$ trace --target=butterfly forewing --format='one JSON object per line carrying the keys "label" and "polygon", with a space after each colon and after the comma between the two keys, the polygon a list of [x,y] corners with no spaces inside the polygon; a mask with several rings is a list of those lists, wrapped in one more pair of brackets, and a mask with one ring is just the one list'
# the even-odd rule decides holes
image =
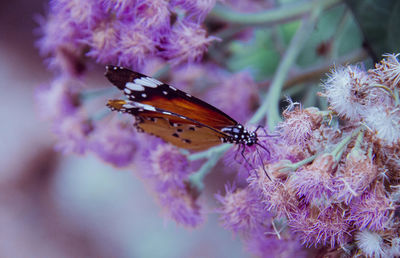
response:
{"label": "butterfly forewing", "polygon": [[189,118],[200,123],[219,130],[227,126],[232,126],[238,124],[235,120],[221,111],[203,101],[173,87],[163,83],[155,79],[122,67],[112,66],[107,66],[105,75],[113,84],[123,91],[126,96],[131,100],[137,102],[150,105],[154,107],[169,111]]}
{"label": "butterfly forewing", "polygon": [[113,110],[115,110],[134,115],[136,117],[136,121],[135,125],[138,129],[150,134],[157,136],[179,147],[192,150],[203,150],[219,144],[227,137],[227,135],[207,126],[180,115],[156,108],[146,104],[137,103],[124,101],[125,100],[110,100],[107,105]]}

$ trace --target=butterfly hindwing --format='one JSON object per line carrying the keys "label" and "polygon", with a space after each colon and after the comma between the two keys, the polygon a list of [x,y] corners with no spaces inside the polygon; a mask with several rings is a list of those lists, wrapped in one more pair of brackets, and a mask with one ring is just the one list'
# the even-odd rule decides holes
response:
{"label": "butterfly hindwing", "polygon": [[193,150],[203,150],[219,144],[228,136],[225,134],[207,126],[197,122],[189,118],[145,104],[133,102],[129,102],[122,100],[110,100],[107,105],[113,110],[115,110],[134,115],[136,118],[135,126],[140,130],[159,137],[170,143],[182,148]]}
{"label": "butterfly hindwing", "polygon": [[175,88],[159,81],[155,79],[122,67],[112,66],[107,66],[105,76],[127,96],[130,100],[141,103],[153,106],[153,107],[169,111],[192,119],[208,126],[219,130],[227,126],[237,125],[236,121],[218,109],[201,100]]}

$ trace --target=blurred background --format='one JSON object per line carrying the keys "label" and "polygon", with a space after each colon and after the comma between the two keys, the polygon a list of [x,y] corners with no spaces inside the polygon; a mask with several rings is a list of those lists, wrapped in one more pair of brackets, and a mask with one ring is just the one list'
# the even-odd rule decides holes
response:
{"label": "blurred background", "polygon": [[[53,79],[34,45],[37,39],[38,17],[45,14],[48,1],[36,0],[0,1],[0,114],[2,118],[0,140],[0,257],[233,257],[252,257],[243,248],[240,240],[218,225],[218,217],[211,212],[205,224],[200,229],[190,230],[176,226],[174,222],[162,220],[159,208],[140,180],[129,171],[117,170],[92,156],[63,155],[54,151],[55,139],[48,124],[40,120],[36,114],[33,96],[35,87],[49,82]],[[390,1],[381,1],[381,6],[374,5],[381,11],[379,18],[366,4],[361,8],[360,1],[347,1],[352,9],[353,15],[342,6],[324,14],[299,57],[296,68],[285,84],[285,94],[298,98],[306,106],[321,104],[315,96],[324,73],[328,72],[332,64],[351,63],[363,60],[370,64],[384,53],[399,52],[399,15],[386,15],[388,10],[393,14],[399,13],[400,5]],[[287,35],[292,35],[297,27],[290,23],[282,27],[280,38],[275,34],[278,30],[266,31],[262,28],[255,32],[253,40],[242,42],[231,42],[221,46],[231,52],[227,65],[233,73],[250,67],[255,79],[265,81],[267,86],[280,60],[279,49],[269,47],[273,44],[285,45],[285,41],[276,43],[277,38],[288,41]],[[201,197],[211,210],[216,206],[211,195],[214,189]],[[105,79],[101,76],[93,79],[94,83],[107,86]],[[290,87],[300,82],[300,87]],[[304,94],[305,87],[310,94]],[[372,5],[373,1],[363,1]]]}
{"label": "blurred background", "polygon": [[[54,151],[55,136],[51,132],[48,124],[40,120],[35,112],[33,93],[36,86],[50,82],[52,75],[46,69],[35,45],[37,26],[36,18],[45,13],[47,1],[31,0],[17,0],[0,3],[0,100],[1,104],[0,115],[1,119],[0,154],[0,257],[246,257],[250,256],[242,248],[239,239],[234,239],[231,233],[220,227],[215,214],[208,216],[208,221],[200,228],[192,231],[176,226],[174,222],[163,220],[158,206],[140,181],[129,171],[117,170],[90,155],[86,156],[66,156]],[[101,75],[97,80],[105,86],[106,82]]]}

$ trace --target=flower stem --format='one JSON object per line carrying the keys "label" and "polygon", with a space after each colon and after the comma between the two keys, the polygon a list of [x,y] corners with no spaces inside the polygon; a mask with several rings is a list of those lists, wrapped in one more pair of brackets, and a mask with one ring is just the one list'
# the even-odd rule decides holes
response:
{"label": "flower stem", "polygon": [[322,11],[323,2],[313,1],[313,7],[310,17],[303,19],[300,26],[293,37],[278,67],[272,82],[268,93],[262,104],[248,123],[258,124],[266,114],[268,118],[268,125],[270,130],[273,130],[275,126],[281,119],[279,113],[279,100],[283,85],[290,68],[294,63],[299,53],[308,37],[311,33],[319,15]]}
{"label": "flower stem", "polygon": [[[340,160],[343,153],[346,148],[345,148],[353,137],[358,134],[360,133],[361,127],[359,127],[353,131],[351,135],[349,135],[342,140],[331,153],[331,155],[335,157],[335,161],[337,162]],[[358,137],[357,138],[358,140]]]}
{"label": "flower stem", "polygon": [[341,2],[341,0],[321,0],[316,3],[316,1],[311,1],[305,0],[303,1],[295,1],[289,4],[285,4],[279,7],[273,9],[269,9],[265,11],[249,13],[245,13],[232,10],[227,7],[220,4],[215,5],[211,13],[211,15],[227,22],[232,23],[247,25],[257,25],[269,23],[281,23],[284,21],[289,21],[306,14],[312,10],[314,10],[316,5],[319,5],[322,9],[326,9]]}
{"label": "flower stem", "polygon": [[317,156],[316,154],[305,159],[295,163],[285,165],[284,168],[283,168],[278,171],[282,172],[286,172],[295,171],[299,168],[313,161]]}
{"label": "flower stem", "polygon": [[[203,180],[206,175],[208,174],[218,161],[221,157],[228,149],[231,146],[227,144],[223,146],[222,144],[223,148],[213,148],[212,151],[208,151],[207,156],[208,154],[209,158],[202,166],[198,171],[191,175],[189,179],[191,184],[196,187],[199,192],[203,190],[204,186]],[[190,156],[188,160],[193,160]],[[220,147],[222,146],[217,146]]]}

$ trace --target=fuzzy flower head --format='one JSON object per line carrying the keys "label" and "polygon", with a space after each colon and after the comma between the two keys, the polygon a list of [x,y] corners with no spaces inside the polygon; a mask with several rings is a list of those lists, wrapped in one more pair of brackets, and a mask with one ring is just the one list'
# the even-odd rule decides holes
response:
{"label": "fuzzy flower head", "polygon": [[398,59],[399,54],[387,54],[383,56],[385,57],[385,58],[375,65],[375,69],[372,69],[368,71],[372,76],[374,78],[382,84],[393,90],[396,88],[399,89],[400,87],[400,63]]}
{"label": "fuzzy flower head", "polygon": [[337,183],[338,192],[337,193],[337,199],[342,200],[348,205],[352,199],[361,195],[370,185],[374,181],[378,175],[378,169],[371,158],[361,149],[357,148],[352,150],[347,156],[344,166],[340,168],[341,174],[338,178]]}
{"label": "fuzzy flower head", "polygon": [[138,145],[137,135],[131,125],[124,123],[109,122],[98,125],[95,129],[91,134],[89,145],[90,150],[92,151],[103,160],[112,164],[116,166],[120,167],[128,165],[132,162],[137,149]]}
{"label": "fuzzy flower head", "polygon": [[58,150],[64,153],[70,153],[83,154],[87,149],[89,145],[88,142],[89,136],[93,129],[93,127],[91,123],[83,113],[84,112],[75,112],[74,115],[64,117],[61,119],[56,121],[53,126],[53,132],[58,136],[58,141],[55,147]]}
{"label": "fuzzy flower head", "polygon": [[362,253],[368,257],[383,257],[385,256],[384,247],[384,243],[382,237],[377,233],[371,231],[367,229],[363,229],[365,230],[360,231],[355,234],[355,238],[357,246],[362,252]]}
{"label": "fuzzy flower head", "polygon": [[186,61],[191,62],[195,62],[200,60],[203,54],[208,47],[214,40],[218,40],[218,38],[211,36],[207,36],[206,30],[203,29],[199,24],[188,21],[178,21],[172,28],[171,32],[166,38],[166,43],[161,46],[165,49],[162,56],[167,59],[171,59],[175,63],[180,63]]}
{"label": "fuzzy flower head", "polygon": [[74,115],[73,114],[78,111],[79,101],[78,95],[76,89],[76,82],[63,77],[54,80],[50,85],[44,85],[36,89],[35,94],[35,98],[39,113],[42,118],[51,120],[70,115]]}
{"label": "fuzzy flower head", "polygon": [[350,213],[348,221],[352,223],[356,226],[361,230],[366,229],[374,230],[375,231],[384,230],[391,226],[389,221],[390,213],[394,210],[392,201],[388,198],[385,192],[384,188],[382,184],[378,184],[370,190],[366,192],[361,196],[356,199],[354,199],[350,206]]}
{"label": "fuzzy flower head", "polygon": [[229,186],[225,186],[226,192],[225,196],[216,195],[217,200],[221,203],[222,207],[218,211],[220,214],[220,219],[224,227],[236,233],[249,233],[255,230],[261,229],[261,225],[270,217],[264,206],[255,192],[248,188],[234,190],[234,188]]}
{"label": "fuzzy flower head", "polygon": [[283,113],[285,120],[278,125],[282,137],[288,144],[293,145],[297,145],[304,148],[312,138],[313,134],[312,132],[320,127],[322,120],[322,116],[318,114],[319,110],[313,107],[302,110],[300,107],[294,107],[294,104],[291,104]]}
{"label": "fuzzy flower head", "polygon": [[151,176],[157,179],[159,189],[165,189],[172,185],[176,187],[181,188],[185,187],[184,182],[187,178],[190,172],[191,172],[190,168],[189,163],[185,155],[181,154],[179,150],[175,147],[169,144],[160,144],[151,152],[150,157],[150,162],[152,170]]}
{"label": "fuzzy flower head", "polygon": [[299,236],[302,240],[302,243],[307,246],[317,246],[321,245],[334,247],[337,245],[341,246],[342,245],[349,241],[350,224],[345,219],[343,210],[334,206],[321,211],[312,207],[304,207],[293,213],[289,220],[289,225]]}
{"label": "fuzzy flower head", "polygon": [[372,132],[373,136],[373,140],[379,143],[384,146],[393,146],[397,145],[400,141],[400,109],[398,108],[393,109],[382,106],[375,106],[369,110],[365,117],[365,122],[368,127]]}
{"label": "fuzzy flower head", "polygon": [[201,206],[197,203],[197,195],[195,191],[188,185],[185,186],[187,187],[183,188],[170,187],[165,191],[157,196],[160,203],[163,209],[165,216],[170,218],[177,222],[177,223],[186,227],[193,228],[200,225],[204,220],[204,216],[201,210]]}
{"label": "fuzzy flower head", "polygon": [[274,177],[277,173],[273,170],[277,170],[278,164],[267,164],[266,167],[267,172],[271,176],[272,180],[267,177],[264,171],[260,168],[253,170],[251,174],[247,180],[249,184],[249,188],[258,193],[261,197],[266,209],[272,213],[276,214],[277,217],[282,217],[287,216],[290,211],[294,211],[297,207],[298,203],[295,193],[289,191],[284,182],[279,179]]}
{"label": "fuzzy flower head", "polygon": [[303,197],[307,203],[314,201],[320,202],[319,201],[325,202],[331,197],[335,190],[334,185],[334,180],[333,176],[334,170],[337,164],[336,163],[333,156],[329,154],[323,154],[315,159],[311,165],[306,166],[295,173],[290,177],[288,182],[288,186],[292,191],[296,192],[298,197]]}
{"label": "fuzzy flower head", "polygon": [[258,94],[256,85],[250,74],[244,72],[226,76],[220,79],[222,80],[221,84],[209,91],[208,92],[206,97],[209,103],[214,105],[239,121],[246,121],[250,115],[255,104],[258,103]]}
{"label": "fuzzy flower head", "polygon": [[370,85],[373,85],[373,80],[368,75],[368,73],[355,66],[347,66],[338,68],[332,71],[327,80],[323,83],[325,90],[324,94],[327,98],[331,108],[341,117],[354,121],[358,121],[365,112],[366,111],[365,100]]}

